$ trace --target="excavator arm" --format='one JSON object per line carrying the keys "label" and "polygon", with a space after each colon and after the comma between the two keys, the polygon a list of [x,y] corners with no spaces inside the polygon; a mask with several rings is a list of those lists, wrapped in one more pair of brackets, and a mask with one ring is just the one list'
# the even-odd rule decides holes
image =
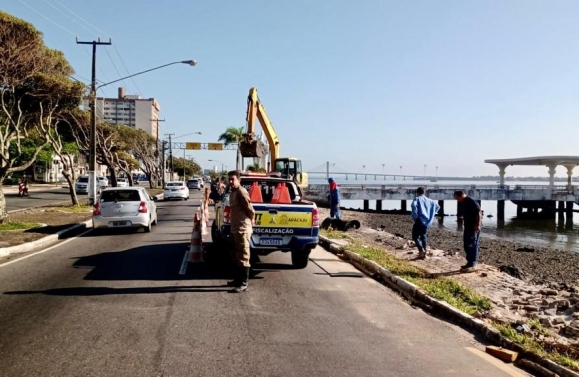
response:
{"label": "excavator arm", "polygon": [[260,141],[255,139],[256,118],[258,119],[269,144],[269,150],[271,164],[280,156],[280,145],[278,137],[268,116],[264,107],[260,101],[257,92],[257,88],[252,87],[249,92],[247,103],[247,109],[246,118],[248,130],[243,139],[239,144],[240,152],[243,157],[261,157],[267,154],[264,144]]}

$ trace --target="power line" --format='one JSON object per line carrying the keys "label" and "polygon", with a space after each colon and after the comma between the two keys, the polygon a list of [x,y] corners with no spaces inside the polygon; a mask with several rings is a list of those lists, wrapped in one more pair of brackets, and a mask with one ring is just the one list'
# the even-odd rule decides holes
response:
{"label": "power line", "polygon": [[[128,75],[132,75],[131,74],[126,65],[121,55],[116,46],[117,45],[113,45],[113,46],[123,65]],[[137,94],[140,94],[141,92],[140,88],[138,86],[135,81],[133,77],[130,78],[134,85],[137,90]]]}
{"label": "power line", "polygon": [[98,33],[106,35],[110,37],[111,37],[111,35],[99,29],[81,17],[70,9],[65,6],[57,0],[54,0],[55,2],[56,3],[69,12],[80,19],[80,20],[84,22],[98,32]]}
{"label": "power line", "polygon": [[[108,50],[109,49],[105,49],[106,52],[108,57],[112,64],[119,77],[121,77],[122,76],[117,67]],[[121,81],[125,87],[127,86],[124,80],[121,80]]]}
{"label": "power line", "polygon": [[60,13],[73,22],[82,27],[82,28],[95,35],[98,37],[98,34],[94,33],[93,31],[87,28],[83,25],[78,22],[63,12],[51,3],[46,0],[42,0],[54,9]]}
{"label": "power line", "polygon": [[39,15],[47,20],[65,31],[74,36],[76,36],[75,33],[74,33],[56,22],[46,16],[30,6],[22,0],[17,0],[21,3]]}

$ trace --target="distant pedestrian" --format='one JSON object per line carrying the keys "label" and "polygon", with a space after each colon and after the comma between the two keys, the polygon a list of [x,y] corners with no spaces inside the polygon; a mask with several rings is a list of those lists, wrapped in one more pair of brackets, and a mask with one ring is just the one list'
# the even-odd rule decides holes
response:
{"label": "distant pedestrian", "polygon": [[252,228],[255,213],[250,200],[249,194],[245,188],[240,185],[240,171],[230,171],[228,175],[231,192],[229,200],[230,204],[230,215],[231,233],[233,238],[235,257],[238,266],[238,270],[236,276],[233,281],[228,282],[227,285],[234,287],[234,292],[242,292],[248,290],[248,281],[250,273],[250,240],[252,233]]}
{"label": "distant pedestrian", "polygon": [[337,184],[333,178],[329,178],[328,181],[330,189],[330,196],[329,200],[330,204],[330,217],[340,219],[340,193]]}
{"label": "distant pedestrian", "polygon": [[427,235],[428,229],[432,224],[436,215],[441,207],[433,200],[427,197],[423,194],[425,193],[424,188],[420,187],[416,190],[416,196],[411,205],[411,215],[414,221],[414,224],[412,230],[412,237],[419,251],[418,259],[425,259],[427,252]]}
{"label": "distant pedestrian", "polygon": [[481,218],[482,218],[480,205],[475,200],[468,196],[461,190],[454,191],[454,198],[463,205],[463,217],[464,221],[463,228],[463,242],[467,263],[461,267],[461,272],[471,272],[475,270],[478,259],[479,249],[479,240],[481,225]]}

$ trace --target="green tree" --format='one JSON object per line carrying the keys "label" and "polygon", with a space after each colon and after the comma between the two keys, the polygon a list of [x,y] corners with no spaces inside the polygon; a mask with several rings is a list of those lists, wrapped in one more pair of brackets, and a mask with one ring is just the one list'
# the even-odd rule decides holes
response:
{"label": "green tree", "polygon": [[[4,12],[0,11],[0,223],[8,220],[5,198],[1,186],[5,178],[11,173],[24,171],[32,165],[41,151],[51,142],[46,136],[46,132],[54,132],[54,116],[68,107],[78,105],[82,90],[82,85],[74,82],[69,78],[73,70],[61,52],[47,48],[44,44],[41,32],[35,29],[33,25]],[[44,130],[40,127],[44,123]],[[28,142],[34,140],[33,145]]]}
{"label": "green tree", "polygon": [[[237,128],[233,127],[229,127],[219,136],[218,141],[222,142],[226,145],[238,143],[243,139],[244,129],[243,127]],[[243,168],[240,165],[241,157],[239,145],[237,149],[236,164],[236,169],[239,170]]]}
{"label": "green tree", "polygon": [[[186,177],[190,177],[194,175],[201,175],[202,171],[203,171],[200,165],[195,162],[195,161],[182,158],[175,158],[174,156],[173,161],[174,171],[181,176],[185,179]],[[183,171],[186,175],[183,177]]]}

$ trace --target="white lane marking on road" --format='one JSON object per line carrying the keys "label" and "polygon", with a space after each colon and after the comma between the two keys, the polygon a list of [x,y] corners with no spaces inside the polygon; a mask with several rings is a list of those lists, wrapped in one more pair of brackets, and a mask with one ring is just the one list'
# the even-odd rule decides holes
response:
{"label": "white lane marking on road", "polygon": [[466,347],[467,350],[485,360],[500,369],[507,374],[514,377],[529,377],[529,374],[524,374],[520,371],[516,369],[513,365],[504,363],[504,362],[490,355],[483,351],[473,347]]}
{"label": "white lane marking on road", "polygon": [[76,236],[56,244],[45,249],[39,251],[11,261],[1,264],[0,263],[0,268],[10,265],[10,264],[18,262],[34,256],[51,250],[55,248],[63,245],[67,243],[88,233],[93,231],[92,227],[91,229],[88,230]]}

